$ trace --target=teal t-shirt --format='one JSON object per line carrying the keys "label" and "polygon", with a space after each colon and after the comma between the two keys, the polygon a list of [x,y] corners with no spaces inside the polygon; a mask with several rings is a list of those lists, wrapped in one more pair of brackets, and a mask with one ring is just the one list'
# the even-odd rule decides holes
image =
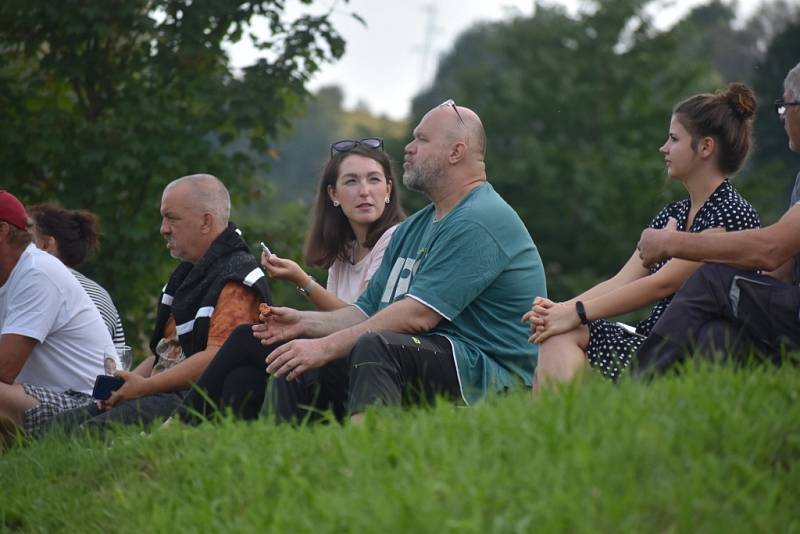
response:
{"label": "teal t-shirt", "polygon": [[370,316],[397,300],[407,297],[417,300],[438,313],[443,319],[431,333],[447,336],[452,345],[462,393],[467,404],[477,400],[487,392],[523,384],[530,386],[538,354],[537,347],[528,343],[529,327],[520,321],[536,296],[546,296],[545,276],[541,259],[530,235],[516,212],[487,183],[473,189],[443,220],[436,221],[434,205],[430,205],[411,216],[397,228],[378,270],[355,305]]}

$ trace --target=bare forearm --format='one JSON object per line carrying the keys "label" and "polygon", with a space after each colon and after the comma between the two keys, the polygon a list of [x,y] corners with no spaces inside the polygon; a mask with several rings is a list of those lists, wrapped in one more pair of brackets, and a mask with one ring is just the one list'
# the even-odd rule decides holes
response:
{"label": "bare forearm", "polygon": [[410,298],[405,298],[382,310],[370,318],[352,326],[336,332],[324,338],[326,345],[326,352],[334,358],[343,357],[350,353],[353,346],[360,336],[368,332],[381,331],[390,331],[402,333],[421,334],[429,332],[441,321],[441,317],[423,304]]}
{"label": "bare forearm", "polygon": [[273,256],[269,258],[262,256],[262,264],[273,277],[286,280],[296,285],[298,289],[303,288],[301,291],[305,293],[308,299],[317,310],[324,311],[330,311],[342,308],[349,305],[336,295],[318,283],[294,261]]}
{"label": "bare forearm", "polygon": [[789,260],[792,254],[785,246],[771,238],[771,234],[762,229],[715,234],[692,234],[684,232],[675,232],[670,234],[667,249],[669,256],[695,261],[723,263],[732,265],[745,269],[755,269],[772,270],[777,268]]}
{"label": "bare forearm", "polygon": [[583,301],[588,320],[594,320],[608,318],[631,312],[653,303],[673,293],[665,288],[653,287],[647,277],[623,286],[591,300]]}
{"label": "bare forearm", "polygon": [[584,302],[588,319],[592,320],[597,319],[611,317],[636,310],[675,293],[684,283],[702,264],[673,258],[655,273],[631,281],[600,297]]}
{"label": "bare forearm", "polygon": [[350,327],[364,321],[366,316],[355,306],[346,306],[346,307],[327,312],[316,312],[312,311],[302,312],[302,318],[305,337],[319,338]]}
{"label": "bare forearm", "polygon": [[347,307],[348,304],[320,285],[315,283],[311,288],[308,294],[308,298],[317,310],[324,311],[332,311]]}
{"label": "bare forearm", "polygon": [[649,274],[648,270],[642,267],[641,262],[638,256],[638,252],[634,252],[620,270],[610,279],[600,283],[568,302],[574,304],[575,301],[580,300],[584,302],[599,298],[635,281],[645,277]]}
{"label": "bare forearm", "polygon": [[782,281],[786,283],[792,283],[793,281],[795,265],[795,258],[792,258],[776,269],[770,272],[764,273],[778,280]]}
{"label": "bare forearm", "polygon": [[16,334],[4,334],[0,336],[0,381],[8,384],[12,384],[23,367],[33,349],[38,342],[34,339],[29,337]]}
{"label": "bare forearm", "polygon": [[219,349],[217,346],[209,346],[205,350],[198,352],[182,361],[178,364],[162,372],[150,376],[147,380],[147,387],[149,394],[164,392],[184,390],[190,388],[200,377]]}
{"label": "bare forearm", "polygon": [[578,300],[585,302],[594,299],[598,298],[611,292],[623,285],[624,282],[616,279],[616,275],[615,277],[600,283],[570,300],[569,303],[573,303]]}
{"label": "bare forearm", "polygon": [[146,378],[150,377],[152,373],[153,367],[155,363],[155,356],[150,356],[143,361],[132,371],[135,373]]}
{"label": "bare forearm", "polygon": [[22,367],[15,361],[11,361],[7,358],[3,357],[4,355],[0,354],[0,382],[8,384],[13,384]]}

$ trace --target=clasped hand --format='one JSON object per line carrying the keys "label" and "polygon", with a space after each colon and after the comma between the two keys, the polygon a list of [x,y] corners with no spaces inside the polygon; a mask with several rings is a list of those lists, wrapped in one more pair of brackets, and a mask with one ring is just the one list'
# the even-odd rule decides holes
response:
{"label": "clasped hand", "polygon": [[538,297],[533,302],[532,309],[523,316],[522,321],[530,323],[531,335],[527,341],[540,344],[550,337],[570,331],[581,324],[573,303],[558,303],[544,297]]}
{"label": "clasped hand", "polygon": [[97,405],[100,410],[105,411],[114,407],[119,403],[136,399],[146,396],[149,392],[147,388],[147,379],[139,374],[133,372],[121,371],[116,371],[113,376],[121,377],[125,382],[120,388],[112,392],[110,397],[104,401],[97,401]]}
{"label": "clasped hand", "polygon": [[268,373],[276,377],[285,377],[290,381],[296,378],[305,371],[322,366],[328,361],[323,344],[319,339],[296,339],[303,336],[305,331],[302,313],[290,308],[272,307],[269,316],[259,316],[262,322],[252,326],[253,334],[264,345],[272,345],[283,344],[275,347],[266,359]]}
{"label": "clasped hand", "polygon": [[291,381],[298,377],[305,371],[320,367],[329,361],[324,344],[320,339],[296,339],[275,348],[266,359],[268,373],[275,377],[286,377],[286,381]]}
{"label": "clasped hand", "polygon": [[648,268],[660,261],[668,256],[667,249],[667,242],[670,238],[670,234],[677,230],[678,224],[675,218],[670,217],[667,223],[663,229],[646,228],[641,234],[637,247],[640,258],[644,267]]}

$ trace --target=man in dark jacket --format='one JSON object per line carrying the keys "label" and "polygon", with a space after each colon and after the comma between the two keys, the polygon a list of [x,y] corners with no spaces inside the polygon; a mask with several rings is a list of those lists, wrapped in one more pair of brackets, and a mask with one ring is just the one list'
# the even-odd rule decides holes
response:
{"label": "man in dark jacket", "polygon": [[186,392],[200,376],[235,326],[242,323],[252,323],[258,321],[258,304],[270,301],[270,292],[263,272],[236,227],[229,222],[230,195],[220,180],[211,175],[199,174],[180,178],[167,185],[162,196],[161,207],[162,223],[160,229],[172,257],[181,260],[162,291],[150,347],[153,353],[132,371],[116,371],[115,375],[123,378],[125,382],[107,401],[62,414],[53,422],[69,428],[80,425],[94,429],[109,422],[121,424],[148,423],[158,418],[167,418],[181,402]]}

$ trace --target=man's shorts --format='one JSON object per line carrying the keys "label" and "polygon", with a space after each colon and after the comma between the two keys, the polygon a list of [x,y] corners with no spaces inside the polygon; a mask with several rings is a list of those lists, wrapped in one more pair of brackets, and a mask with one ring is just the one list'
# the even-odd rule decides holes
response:
{"label": "man's shorts", "polygon": [[70,390],[63,392],[57,392],[44,387],[31,384],[21,383],[22,387],[27,395],[38,400],[40,404],[25,411],[23,417],[23,426],[26,436],[35,436],[38,430],[42,429],[47,422],[58,413],[90,404],[93,400],[90,395]]}

